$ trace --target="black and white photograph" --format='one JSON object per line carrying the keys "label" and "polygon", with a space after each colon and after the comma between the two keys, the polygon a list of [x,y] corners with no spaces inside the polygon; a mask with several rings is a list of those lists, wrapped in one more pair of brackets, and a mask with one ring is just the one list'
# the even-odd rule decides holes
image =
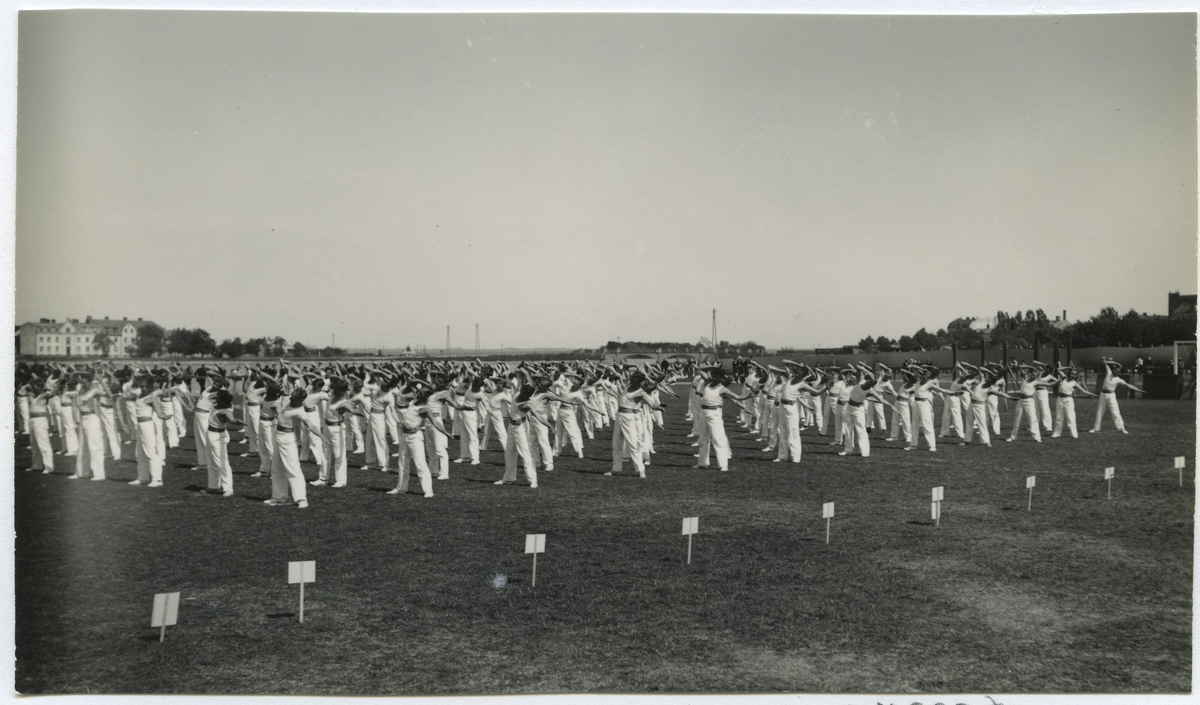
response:
{"label": "black and white photograph", "polygon": [[12,625],[14,695],[527,696],[537,694],[822,695],[834,703],[1031,703],[1074,693],[1127,702],[1192,694],[1196,488],[1197,176],[1197,16],[1196,11],[963,14],[752,12],[735,5],[678,12],[456,11],[247,11],[220,9],[15,7],[12,396]]}

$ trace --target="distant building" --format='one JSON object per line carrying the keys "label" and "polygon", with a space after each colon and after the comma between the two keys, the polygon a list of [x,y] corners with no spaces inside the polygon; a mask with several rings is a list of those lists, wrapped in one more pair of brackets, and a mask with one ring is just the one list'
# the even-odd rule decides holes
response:
{"label": "distant building", "polygon": [[1197,312],[1197,295],[1182,295],[1177,292],[1169,292],[1168,297],[1168,316],[1173,318],[1184,316],[1196,316]]}
{"label": "distant building", "polygon": [[136,345],[138,328],[153,323],[142,319],[95,319],[89,316],[82,322],[77,319],[68,319],[61,322],[50,319],[41,319],[37,322],[26,322],[16,329],[17,351],[18,356],[93,357],[102,356],[102,349],[95,341],[96,336],[103,332],[107,335],[110,341],[108,356],[114,358],[130,357],[127,348]]}

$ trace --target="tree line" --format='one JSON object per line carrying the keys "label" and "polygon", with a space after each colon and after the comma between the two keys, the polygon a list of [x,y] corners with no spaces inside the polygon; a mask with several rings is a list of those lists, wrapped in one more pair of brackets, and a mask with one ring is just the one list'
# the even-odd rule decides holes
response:
{"label": "tree line", "polygon": [[[166,354],[183,357],[238,358],[245,356],[254,357],[293,357],[315,355],[332,357],[345,355],[345,350],[337,347],[309,348],[297,340],[290,345],[283,337],[260,337],[243,340],[239,337],[216,342],[207,331],[200,328],[190,329],[182,328],[166,330],[154,323],[147,323],[139,328],[136,343],[125,350],[128,354],[138,357],[152,357]],[[110,344],[104,345],[96,341],[103,355],[108,356]]]}
{"label": "tree line", "polygon": [[893,340],[885,336],[874,337],[868,336],[859,341],[857,347],[870,352],[939,350],[955,343],[960,348],[979,348],[986,339],[991,347],[1006,344],[1014,348],[1032,348],[1035,342],[1040,345],[1065,346],[1068,340],[1075,347],[1149,347],[1169,345],[1176,341],[1195,340],[1197,319],[1194,315],[1174,317],[1142,314],[1132,309],[1122,316],[1113,307],[1107,307],[1091,318],[1066,325],[1049,320],[1042,309],[1011,313],[997,311],[995,324],[989,332],[970,328],[974,318],[960,318],[950,322],[945,328],[932,333],[922,328],[912,335]]}

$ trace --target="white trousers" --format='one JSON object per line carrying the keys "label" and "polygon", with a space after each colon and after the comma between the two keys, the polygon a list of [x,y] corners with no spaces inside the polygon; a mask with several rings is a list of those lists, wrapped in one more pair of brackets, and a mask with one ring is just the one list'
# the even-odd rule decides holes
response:
{"label": "white trousers", "polygon": [[66,455],[76,455],[79,449],[78,438],[78,430],[74,419],[72,407],[62,407],[62,412],[60,416],[60,432],[64,446],[64,451]]}
{"label": "white trousers", "polygon": [[639,476],[644,474],[644,462],[641,448],[643,425],[641,421],[640,412],[618,412],[613,427],[612,450],[613,455],[611,472],[616,473],[621,471],[624,457],[631,459]]}
{"label": "white trousers", "polygon": [[1012,430],[1010,434],[1010,438],[1014,438],[1018,435],[1020,423],[1023,415],[1028,417],[1030,432],[1035,440],[1041,440],[1036,404],[1034,398],[1024,398],[1017,401]]}
{"label": "white trousers", "polygon": [[914,399],[912,403],[913,425],[911,447],[919,447],[919,437],[923,434],[930,450],[936,450],[936,441],[933,423],[933,409],[932,400],[926,399],[920,400]]}
{"label": "white trousers", "polygon": [[1073,397],[1067,396],[1065,397],[1058,397],[1056,403],[1056,410],[1055,423],[1052,437],[1056,438],[1061,436],[1064,429],[1064,423],[1072,438],[1078,438],[1077,421],[1076,417]]}
{"label": "white trousers", "polygon": [[164,461],[159,442],[159,435],[152,419],[138,422],[138,440],[136,449],[138,480],[144,483],[151,482],[161,482]]}
{"label": "white trousers", "polygon": [[969,444],[973,439],[977,428],[981,439],[984,444],[990,445],[990,436],[988,427],[987,410],[987,401],[981,401],[977,402],[973,400],[970,406],[970,418],[967,422],[966,427],[966,440]]}
{"label": "white trousers", "polygon": [[792,463],[800,463],[802,451],[799,426],[800,422],[800,410],[797,403],[791,404],[781,404],[780,408],[782,419],[778,449],[778,459],[785,460],[791,459]]}
{"label": "white trousers", "polygon": [[260,418],[258,433],[260,453],[259,473],[271,474],[275,450],[275,438],[276,434],[275,425],[275,421],[270,419],[264,420]]}
{"label": "white trousers", "polygon": [[121,460],[121,443],[117,430],[114,409],[109,407],[101,407],[99,412],[103,430],[109,451],[107,455],[116,460]]}
{"label": "white trousers", "polygon": [[507,450],[507,437],[508,433],[503,416],[500,413],[489,410],[487,416],[484,427],[484,435],[481,444],[481,449],[485,450],[493,432],[500,444],[502,450]]}
{"label": "white trousers", "polygon": [[320,480],[329,482],[331,472],[333,482],[339,484],[345,484],[347,480],[347,463],[344,424],[326,425],[325,431],[328,437],[328,442],[325,446],[325,463],[321,469]]}
{"label": "white trousers", "polygon": [[94,413],[81,415],[81,429],[82,445],[77,461],[77,475],[82,478],[105,478],[104,457],[104,436],[100,417]]}
{"label": "white trousers", "polygon": [[1049,401],[1049,392],[1044,387],[1036,390],[1035,394],[1042,426],[1045,431],[1052,431],[1053,427],[1053,423]]}
{"label": "white trousers", "polygon": [[272,462],[271,476],[272,482],[272,498],[278,501],[287,501],[290,489],[291,498],[297,502],[306,500],[306,484],[300,465],[298,450],[298,441],[294,430],[275,434],[275,451]]}
{"label": "white trousers", "polygon": [[848,404],[845,408],[846,416],[843,427],[844,440],[843,445],[844,452],[848,454],[853,452],[856,440],[862,457],[870,457],[870,443],[866,427],[866,410],[864,406]]}
{"label": "white trousers", "polygon": [[193,435],[196,446],[197,459],[196,462],[196,467],[200,469],[207,468],[209,463],[208,456],[208,441],[207,434],[210,412],[197,409],[194,414],[193,419]]}
{"label": "white trousers", "polygon": [[433,497],[432,482],[430,468],[426,461],[425,437],[423,432],[419,430],[413,433],[403,433],[403,443],[397,488],[402,492],[407,492],[410,478],[410,472],[407,461],[411,459],[412,464],[416,467],[423,494],[428,497]]}
{"label": "white trousers", "polygon": [[370,417],[369,435],[365,465],[372,466],[376,465],[382,470],[386,470],[390,456],[389,450],[386,442],[387,424],[387,419],[384,413],[371,412]]}
{"label": "white trousers", "polygon": [[49,420],[47,416],[31,417],[30,424],[31,434],[32,470],[54,470],[54,465],[53,449],[50,441],[49,430]]}
{"label": "white trousers", "polygon": [[261,414],[261,404],[247,404],[245,407],[245,433],[248,440],[247,453],[261,453],[258,437],[260,425],[259,421]]}
{"label": "white trousers", "polygon": [[905,441],[907,445],[912,445],[912,406],[909,398],[898,397],[896,401],[896,410],[893,411],[890,431],[887,438],[894,439],[900,438]]}
{"label": "white trousers", "polygon": [[709,464],[710,449],[715,454],[718,467],[726,471],[732,455],[723,424],[722,409],[701,409],[701,413],[705,423],[705,432],[701,437],[699,466],[706,468]]}
{"label": "white trousers", "polygon": [[958,395],[946,395],[943,400],[944,404],[941,423],[940,436],[948,436],[952,428],[957,437],[963,438],[964,434],[962,414],[961,399]]}
{"label": "white trousers", "polygon": [[[558,419],[556,422],[555,449],[556,454],[560,452],[568,439],[577,455],[581,458],[583,457],[583,446],[582,437],[577,417],[576,407],[564,405],[560,407]],[[585,408],[584,413],[587,413]]]}
{"label": "white trousers", "polygon": [[1118,431],[1124,431],[1125,429],[1123,421],[1117,401],[1115,393],[1102,392],[1097,402],[1097,408],[1093,430],[1098,432],[1101,428],[1102,422],[1106,409],[1111,413],[1115,426]]}
{"label": "white trousers", "polygon": [[219,489],[228,492],[233,492],[233,478],[230,463],[228,457],[228,449],[229,435],[226,431],[218,432],[209,430],[207,434],[209,463],[207,467],[208,489],[213,490]]}
{"label": "white trousers", "polygon": [[459,441],[459,457],[464,460],[469,460],[474,462],[479,460],[479,445],[477,412],[473,409],[466,411],[462,411],[454,422],[460,426]]}
{"label": "white trousers", "polygon": [[436,467],[438,471],[439,478],[449,477],[449,467],[448,440],[447,436],[436,430],[431,424],[427,424],[424,430],[425,436],[425,449],[427,461],[431,470]]}
{"label": "white trousers", "polygon": [[516,478],[518,458],[523,462],[526,477],[531,484],[536,484],[537,480],[536,464],[531,454],[528,433],[528,426],[530,422],[526,421],[516,425],[508,425],[505,449],[505,473],[502,479],[506,482],[514,482]]}

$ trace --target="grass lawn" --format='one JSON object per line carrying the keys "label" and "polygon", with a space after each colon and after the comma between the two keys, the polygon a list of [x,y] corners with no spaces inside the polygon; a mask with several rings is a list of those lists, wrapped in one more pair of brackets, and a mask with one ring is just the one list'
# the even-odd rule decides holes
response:
{"label": "grass lawn", "polygon": [[[110,482],[69,481],[67,459],[53,475],[25,472],[31,458],[23,440],[16,452],[16,689],[23,693],[214,693],[425,694],[573,691],[1190,692],[1195,418],[1191,402],[1121,400],[1130,435],[1111,430],[1070,438],[908,452],[874,437],[871,458],[843,457],[811,431],[805,432],[803,464],[774,463],[725,411],[734,454],[730,473],[695,469],[681,401],[672,400],[646,481],[632,475],[603,477],[611,458],[609,430],[585,442],[587,459],[561,458],[537,488],[494,485],[504,461],[494,442],[481,466],[451,465],[451,481],[435,482],[436,497],[388,496],[397,475],[351,469],[348,489],[309,488],[310,509],[265,506],[270,479],[249,479],[258,462],[234,457],[235,498],[204,494],[205,473],[189,470],[195,456],[190,437],[168,455],[164,488],[131,487],[133,462],[108,463]],[[149,621],[154,592],[181,591],[179,621],[161,645]],[[298,588],[285,582],[291,560],[316,560],[318,580],[306,588],[305,623],[297,623]],[[533,588],[524,534],[548,535]],[[690,567],[680,523],[684,516],[700,516]],[[930,487],[946,486],[940,528],[930,520]],[[826,546],[821,504],[836,501],[831,543]],[[1095,402],[1077,403],[1081,426],[1090,427]],[[1105,466],[1117,467],[1111,502],[1101,478]],[[1026,512],[1027,475],[1037,475],[1032,512]],[[1171,460],[1188,456],[1183,490]],[[491,586],[498,572],[509,579],[505,588]]]}

